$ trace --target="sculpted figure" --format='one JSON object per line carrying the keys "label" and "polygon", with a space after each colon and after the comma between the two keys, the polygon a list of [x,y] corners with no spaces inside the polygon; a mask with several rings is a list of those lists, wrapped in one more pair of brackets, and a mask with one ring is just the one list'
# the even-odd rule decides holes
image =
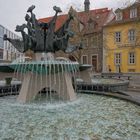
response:
{"label": "sculpted figure", "polygon": [[24,51],[24,42],[18,39],[14,39],[8,38],[6,34],[3,36],[3,40],[8,41],[20,52],[23,53]]}
{"label": "sculpted figure", "polygon": [[24,52],[27,51],[27,50],[32,48],[32,44],[30,36],[23,30],[27,27],[26,24],[22,24],[21,26],[19,25],[16,26],[16,30],[14,31],[19,32],[21,32],[24,44]]}
{"label": "sculpted figure", "polygon": [[[71,21],[74,17],[73,17],[72,13],[69,13],[68,18],[61,28],[56,31],[55,30],[58,13],[62,12],[60,8],[55,6],[53,8],[55,12],[55,14],[51,21],[47,23],[41,23],[37,20],[35,15],[33,12],[35,6],[33,5],[29,7],[27,11],[31,15],[27,14],[26,14],[25,18],[26,24],[18,25],[17,24],[15,32],[21,32],[21,33],[23,40],[15,39],[8,38],[5,34],[4,36],[4,40],[7,40],[12,43],[13,46],[20,52],[25,52],[29,50],[32,50],[34,53],[39,52],[51,52],[55,53],[57,51],[61,50],[65,52],[66,53],[70,53],[78,49],[82,48],[82,44],[81,46],[74,46],[69,44],[68,42],[70,37],[73,37],[74,33],[70,30],[69,26]],[[23,30],[26,28],[27,28],[27,33]]]}
{"label": "sculpted figure", "polygon": [[69,27],[71,20],[73,20],[74,17],[71,12],[70,14],[69,12],[68,17],[69,17],[66,21],[64,25],[59,29],[57,30],[55,34],[56,34],[54,41],[54,48],[58,48],[56,49],[61,50],[65,52],[66,53],[71,53],[77,50],[77,49],[81,49],[83,48],[83,44],[82,46],[81,42],[79,46],[77,46],[69,44],[68,40],[70,40],[68,39],[74,36],[74,32],[71,31]]}
{"label": "sculpted figure", "polygon": [[33,49],[34,52],[40,52],[44,51],[44,37],[43,30],[41,29],[39,21],[37,20],[35,14],[34,15],[33,11],[35,7],[34,5],[33,5],[29,7],[27,11],[27,12],[31,14],[30,20],[26,23],[30,24],[29,23],[31,24],[32,31],[31,29],[32,33],[32,38],[35,40],[33,41],[37,43],[36,44]]}
{"label": "sculpted figure", "polygon": [[55,33],[55,29],[57,17],[58,13],[62,12],[60,8],[55,6],[53,8],[55,11],[56,12],[54,16],[50,22],[48,24],[48,28],[46,37],[46,41],[45,52],[55,52],[56,50],[55,51],[56,47],[55,49],[53,45],[54,43]]}

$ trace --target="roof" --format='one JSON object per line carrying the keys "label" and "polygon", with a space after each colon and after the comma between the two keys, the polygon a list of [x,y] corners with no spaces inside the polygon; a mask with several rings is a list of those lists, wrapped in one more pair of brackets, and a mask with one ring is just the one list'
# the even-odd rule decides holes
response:
{"label": "roof", "polygon": [[[104,8],[100,9],[91,10],[88,12],[82,12],[78,13],[79,18],[82,23],[84,23],[85,27],[84,30],[85,34],[93,33],[94,32],[98,32],[102,30],[103,25],[107,22],[109,15],[111,11],[112,10],[110,10],[107,8]],[[94,25],[95,24],[96,24],[95,26],[97,27],[90,29],[88,24],[90,23],[88,22],[92,20]]]}
{"label": "roof", "polygon": [[[140,2],[134,2],[134,3],[122,9],[118,8],[119,9],[115,10],[116,14],[118,12],[122,12],[123,16],[122,14],[122,20],[116,20],[116,18],[114,17],[115,18],[106,25],[107,26],[114,25],[128,23],[132,22],[136,22],[140,20],[140,13],[139,15],[140,8]],[[133,18],[130,18],[130,9],[134,7],[139,7],[139,9],[136,10],[138,10],[137,13],[137,17]]]}
{"label": "roof", "polygon": [[128,5],[128,6],[121,9],[123,11],[127,9],[129,9],[135,7],[139,7],[140,5],[140,1],[135,1],[134,3],[130,3],[130,5]]}
{"label": "roof", "polygon": [[[56,24],[56,29],[54,30],[57,30],[64,24],[68,17],[68,15],[64,14],[66,15],[60,15],[57,17]],[[53,17],[48,17],[46,18],[42,18],[38,20],[41,22],[48,23]]]}
{"label": "roof", "polygon": [[135,7],[139,7],[140,5],[140,1],[136,1],[133,3],[126,4],[126,6],[121,8],[117,8],[115,11],[115,13],[122,11],[122,12],[128,9]]}
{"label": "roof", "polygon": [[130,19],[131,18],[123,20],[118,20],[118,22],[115,18],[110,22],[106,25],[104,26],[109,26],[118,25],[126,23],[135,22],[133,21],[138,22],[140,21],[140,17],[136,17],[138,18],[134,18]]}
{"label": "roof", "polygon": [[[83,12],[77,12],[77,17],[84,25],[84,32],[86,33],[90,33],[94,31],[96,32],[101,30],[103,26],[107,21],[109,15],[112,10],[110,10],[107,8],[103,8],[99,9],[89,10],[89,12],[81,11]],[[60,28],[65,22],[67,20],[68,16],[69,15],[65,14],[63,15],[59,15],[56,22],[56,30]],[[89,31],[88,26],[88,21],[92,19],[95,23],[96,22],[97,25],[95,29],[91,30],[91,28]],[[51,17],[46,17],[48,18],[43,18],[39,19],[39,21],[44,22],[48,22],[53,18]]]}

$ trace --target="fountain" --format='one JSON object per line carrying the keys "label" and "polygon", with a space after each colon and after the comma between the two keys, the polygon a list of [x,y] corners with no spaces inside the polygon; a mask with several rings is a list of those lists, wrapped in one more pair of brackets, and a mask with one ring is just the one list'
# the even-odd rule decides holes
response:
{"label": "fountain", "polygon": [[[80,48],[68,44],[68,38],[73,36],[73,34],[69,29],[69,23],[72,18],[71,13],[65,24],[57,31],[54,30],[58,12],[62,12],[60,8],[54,7],[56,14],[48,24],[38,22],[35,17],[32,11],[36,6],[31,6],[28,10],[31,14],[31,18],[27,13],[26,18],[27,24],[16,27],[16,31],[22,32],[23,36],[23,40],[15,40],[8,38],[5,34],[4,39],[10,41],[19,51],[24,53],[33,52],[32,58],[28,57],[17,60],[10,64],[1,66],[0,70],[14,72],[14,77],[22,79],[22,86],[18,98],[15,96],[5,96],[0,98],[0,138],[3,140],[17,140],[21,139],[28,140],[69,140],[118,140],[124,139],[123,140],[133,139],[138,140],[140,139],[139,128],[139,120],[140,108],[136,105],[125,101],[96,95],[78,94],[77,96],[72,86],[72,80],[79,68],[79,64],[76,62],[72,62],[63,58],[55,58],[54,53],[59,50],[61,50],[68,53]],[[89,71],[90,66],[81,67],[82,78],[87,81],[91,80],[89,76],[85,76]],[[58,96],[56,102],[48,102],[48,98],[53,101],[54,96]],[[41,95],[45,100],[32,100],[35,98],[40,99]],[[28,28],[28,34],[24,33],[24,28]],[[42,54],[43,51],[47,54]],[[20,104],[25,103],[27,104]]]}
{"label": "fountain", "polygon": [[96,77],[98,76],[94,76],[90,78],[90,81],[86,81],[80,78],[77,78],[76,80],[77,92],[88,92],[86,91],[95,92],[105,92],[118,93],[122,91],[123,93],[123,91],[127,91],[129,85],[129,81],[125,79],[109,78],[110,77],[104,78],[100,76]]}
{"label": "fountain", "polygon": [[[15,70],[16,73],[20,73],[23,78],[22,85],[19,95],[17,99],[19,102],[24,103],[28,102],[34,99],[37,95],[42,89],[46,89],[46,94],[47,98],[52,99],[52,91],[56,92],[59,99],[67,100],[72,101],[76,99],[76,95],[72,85],[72,78],[79,69],[79,65],[77,62],[73,62],[69,60],[59,60],[55,58],[54,53],[61,50],[66,53],[70,53],[74,51],[83,47],[81,44],[78,46],[69,45],[68,41],[71,36],[72,38],[74,34],[69,28],[70,22],[73,18],[72,12],[68,14],[68,18],[61,28],[55,31],[55,27],[57,16],[62,10],[58,7],[54,6],[53,8],[56,13],[49,23],[42,23],[37,20],[35,14],[33,13],[34,5],[33,5],[26,11],[31,14],[26,14],[25,19],[27,23],[21,25],[17,25],[15,31],[22,33],[23,40],[15,39],[8,38],[7,35],[4,35],[4,40],[8,40],[17,50],[23,53],[32,52],[32,58],[25,60],[15,61],[7,66]],[[25,29],[27,29],[27,33],[26,34]]]}

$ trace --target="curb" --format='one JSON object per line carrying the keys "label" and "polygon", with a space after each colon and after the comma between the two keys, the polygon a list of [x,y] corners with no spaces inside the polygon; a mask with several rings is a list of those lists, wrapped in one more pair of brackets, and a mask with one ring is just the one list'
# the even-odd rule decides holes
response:
{"label": "curb", "polygon": [[121,91],[119,91],[115,93],[109,93],[105,92],[93,91],[87,90],[83,91],[85,90],[80,90],[80,93],[89,94],[94,94],[98,95],[107,96],[119,99],[123,100],[128,101],[137,105],[140,106],[140,100],[137,100],[132,97],[129,95],[128,95],[125,93]]}

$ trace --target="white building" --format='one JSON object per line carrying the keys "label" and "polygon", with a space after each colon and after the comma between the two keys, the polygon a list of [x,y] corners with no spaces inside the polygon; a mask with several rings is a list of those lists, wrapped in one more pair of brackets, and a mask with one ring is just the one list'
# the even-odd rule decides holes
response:
{"label": "white building", "polygon": [[9,62],[14,60],[18,58],[23,56],[24,55],[16,50],[18,49],[14,48],[14,47],[10,42],[6,41],[3,40],[3,35],[6,34],[7,34],[7,37],[9,37],[13,39],[21,39],[21,37],[12,32],[1,25],[0,26],[0,62]]}

